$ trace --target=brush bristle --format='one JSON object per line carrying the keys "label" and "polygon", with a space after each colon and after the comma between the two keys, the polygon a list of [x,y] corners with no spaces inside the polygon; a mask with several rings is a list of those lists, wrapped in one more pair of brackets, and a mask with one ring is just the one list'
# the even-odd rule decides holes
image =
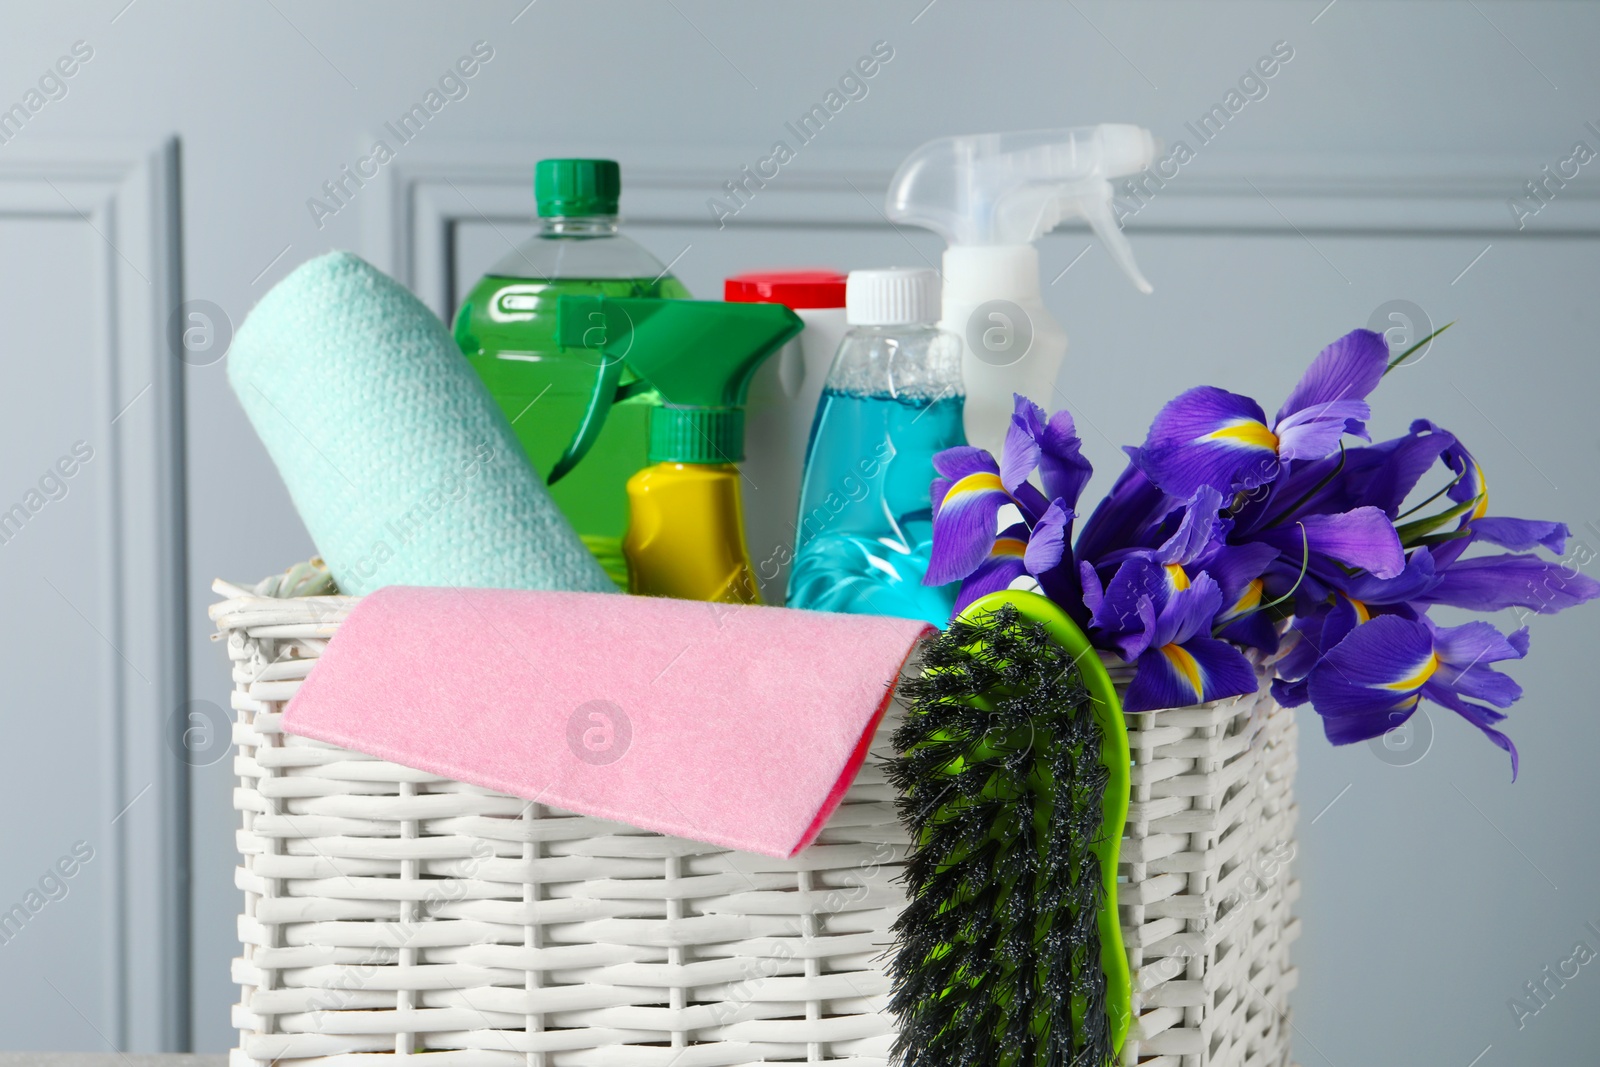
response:
{"label": "brush bristle", "polygon": [[958,620],[922,651],[922,676],[903,685],[909,712],[893,739],[899,755],[887,772],[900,791],[899,812],[916,845],[905,872],[909,902],[894,927],[891,1010],[900,1018],[892,1055],[904,1067],[1103,1067],[1113,1056],[1097,917],[1103,896],[1098,854],[1107,772],[1101,761],[1102,734],[1074,658],[1037,625],[1008,604],[973,621]]}

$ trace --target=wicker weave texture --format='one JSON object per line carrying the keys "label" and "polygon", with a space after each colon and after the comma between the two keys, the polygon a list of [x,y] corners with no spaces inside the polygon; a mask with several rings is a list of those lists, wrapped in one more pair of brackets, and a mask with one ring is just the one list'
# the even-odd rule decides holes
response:
{"label": "wicker weave texture", "polygon": [[[1130,810],[1121,855],[1120,913],[1133,974],[1136,1021],[1123,1052],[1124,1063],[1160,1067],[1284,1067],[1289,1061],[1291,1038],[1288,997],[1299,979],[1288,952],[1300,929],[1289,908],[1300,892],[1288,869],[1296,849],[1293,782],[1296,765],[1296,729],[1293,713],[1271,698],[1264,674],[1257,694],[1190,708],[1127,715],[1132,762]],[[1129,672],[1119,666],[1111,672],[1120,686]]]}
{"label": "wicker weave texture", "polygon": [[[272,598],[267,582],[253,591],[218,583],[227,599],[212,609],[233,664],[241,914],[233,1067],[371,1061],[374,1056],[421,1055],[444,1067],[711,1067],[776,1060],[885,1064],[893,1028],[882,958],[904,895],[897,878],[909,846],[878,763],[890,756],[887,726],[879,731],[872,757],[816,844],[789,861],[735,852],[549,808],[282,732],[281,711],[355,601],[345,597]],[[1288,1061],[1290,903],[1298,892],[1284,868],[1293,851],[1293,716],[1265,696],[1129,718],[1134,790],[1123,854],[1122,920],[1134,969],[1136,1020],[1124,1062],[1182,1067],[1279,1067]]]}

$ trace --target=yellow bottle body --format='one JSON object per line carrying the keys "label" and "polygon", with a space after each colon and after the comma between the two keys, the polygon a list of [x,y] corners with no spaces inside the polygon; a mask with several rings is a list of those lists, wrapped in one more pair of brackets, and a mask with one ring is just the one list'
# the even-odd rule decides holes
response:
{"label": "yellow bottle body", "polygon": [[726,603],[761,603],[744,536],[738,467],[734,465],[660,462],[636,472],[626,483],[631,516],[622,547],[629,566],[630,593]]}

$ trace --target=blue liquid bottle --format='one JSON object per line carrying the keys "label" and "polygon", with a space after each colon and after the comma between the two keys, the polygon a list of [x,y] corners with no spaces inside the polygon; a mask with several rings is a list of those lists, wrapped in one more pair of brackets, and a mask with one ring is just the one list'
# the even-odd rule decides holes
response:
{"label": "blue liquid bottle", "polygon": [[934,326],[939,316],[939,278],[932,269],[851,271],[847,289],[847,315],[852,328],[843,340],[830,370],[812,427],[796,525],[797,550],[785,601],[789,607],[848,613],[888,615],[920,619],[941,627],[949,621],[959,583],[934,588],[922,585],[933,538],[929,486],[935,476],[931,458],[943,449],[966,444],[962,426],[964,395],[960,377],[961,339]]}

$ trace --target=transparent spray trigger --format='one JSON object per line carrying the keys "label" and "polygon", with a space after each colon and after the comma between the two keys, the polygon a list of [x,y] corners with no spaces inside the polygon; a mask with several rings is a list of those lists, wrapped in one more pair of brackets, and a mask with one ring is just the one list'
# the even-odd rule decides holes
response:
{"label": "transparent spray trigger", "polygon": [[1117,223],[1113,210],[1113,189],[1109,180],[1099,179],[1088,183],[1088,188],[1075,197],[1075,206],[1104,244],[1114,260],[1142,293],[1151,294],[1154,288],[1143,275],[1136,262],[1130,245]]}

